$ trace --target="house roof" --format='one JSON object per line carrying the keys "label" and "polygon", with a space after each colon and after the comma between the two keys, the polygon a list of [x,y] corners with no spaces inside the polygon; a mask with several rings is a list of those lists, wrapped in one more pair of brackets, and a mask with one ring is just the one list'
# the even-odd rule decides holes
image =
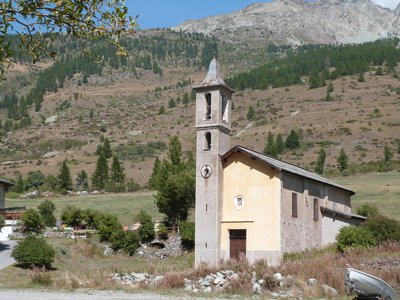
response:
{"label": "house roof", "polygon": [[237,145],[230,150],[222,156],[223,159],[227,158],[235,153],[242,153],[259,160],[264,162],[274,167],[279,170],[298,175],[309,179],[329,185],[349,192],[354,196],[355,192],[349,189],[335,183],[325,178],[314,173],[297,166],[287,163],[277,159],[255,151],[239,145]]}
{"label": "house roof", "polygon": [[352,219],[356,220],[360,222],[364,222],[369,218],[360,215],[349,213],[351,214],[348,214],[341,212],[325,207],[320,206],[322,207],[320,207],[322,213],[325,215],[331,216],[333,217],[338,216],[347,219]]}
{"label": "house roof", "polygon": [[198,85],[193,87],[194,89],[198,89],[207,87],[207,88],[215,86],[215,87],[220,86],[222,86],[229,90],[229,91],[233,92],[233,90],[229,87],[226,84],[222,78],[219,68],[219,64],[216,58],[214,58],[210,63],[208,72],[206,78]]}
{"label": "house roof", "polygon": [[11,182],[4,179],[0,179],[0,184],[2,184],[6,186],[15,186],[15,184]]}

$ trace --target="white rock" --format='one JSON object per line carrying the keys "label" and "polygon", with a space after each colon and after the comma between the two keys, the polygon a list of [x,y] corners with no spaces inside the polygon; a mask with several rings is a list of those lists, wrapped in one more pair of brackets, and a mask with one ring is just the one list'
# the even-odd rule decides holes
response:
{"label": "white rock", "polygon": [[334,297],[338,296],[338,293],[336,289],[327,285],[324,285],[323,283],[322,287],[324,294],[324,295],[332,297]]}
{"label": "white rock", "polygon": [[60,153],[57,151],[51,151],[53,152],[48,152],[43,155],[43,158],[51,158],[56,156]]}
{"label": "white rock", "polygon": [[47,118],[46,118],[45,122],[46,124],[50,124],[54,123],[57,119],[57,117],[58,116],[54,115],[49,117]]}
{"label": "white rock", "polygon": [[282,281],[283,277],[281,273],[275,273],[273,276],[274,280],[278,281]]}
{"label": "white rock", "polygon": [[309,278],[306,282],[307,285],[313,285],[317,284],[317,280],[314,278]]}
{"label": "white rock", "polygon": [[208,286],[204,288],[203,292],[207,293],[211,293],[212,292],[212,288],[209,286]]}
{"label": "white rock", "polygon": [[158,276],[157,276],[152,280],[150,284],[151,286],[156,287],[160,285],[161,285],[162,281],[163,283],[164,277],[165,276],[160,275]]}
{"label": "white rock", "polygon": [[193,289],[192,285],[189,285],[185,286],[184,290],[185,292],[189,292],[193,291]]}
{"label": "white rock", "polygon": [[258,294],[262,294],[262,288],[260,284],[256,283],[254,283],[252,288],[253,292],[253,293]]}

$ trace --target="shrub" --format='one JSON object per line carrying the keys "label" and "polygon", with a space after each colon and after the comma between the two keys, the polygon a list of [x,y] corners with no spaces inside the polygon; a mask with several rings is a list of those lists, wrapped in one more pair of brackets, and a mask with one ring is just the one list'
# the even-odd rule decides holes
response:
{"label": "shrub", "polygon": [[378,210],[376,206],[367,204],[362,204],[357,210],[357,214],[358,214],[365,217],[370,218],[378,215]]}
{"label": "shrub", "polygon": [[166,224],[160,224],[158,228],[158,230],[157,234],[159,238],[163,240],[167,240],[168,238],[168,230],[166,226],[164,225]]}
{"label": "shrub", "polygon": [[106,214],[101,217],[101,218],[99,222],[99,232],[100,240],[101,242],[105,242],[109,241],[114,231],[115,232],[121,230],[122,226],[118,220],[116,216],[110,214]]}
{"label": "shrub", "polygon": [[150,215],[144,211],[142,209],[137,217],[137,219],[141,224],[141,225],[138,231],[138,234],[141,242],[144,243],[151,242],[154,238],[155,237],[154,224]]}
{"label": "shrub", "polygon": [[147,222],[143,224],[142,224],[138,230],[138,234],[141,242],[143,243],[147,243],[152,241],[154,239],[155,235],[154,226],[153,222]]}
{"label": "shrub", "polygon": [[42,218],[37,210],[33,209],[27,209],[23,215],[22,214],[21,220],[24,232],[33,232],[37,233],[41,232],[44,228],[44,224]]}
{"label": "shrub", "polygon": [[387,241],[400,241],[400,222],[394,219],[389,218],[381,215],[377,215],[369,219],[366,223],[364,227],[370,232],[372,236],[374,236],[377,242],[380,243]]}
{"label": "shrub", "polygon": [[347,226],[341,228],[337,236],[337,250],[341,252],[345,252],[347,248],[367,248],[372,247],[377,245],[377,242],[372,233],[364,227]]}
{"label": "shrub", "polygon": [[103,215],[100,211],[91,209],[86,209],[81,212],[82,220],[84,221],[87,228],[97,229],[100,227],[101,221],[104,216]]}
{"label": "shrub", "polygon": [[110,238],[110,246],[113,251],[117,251],[121,249],[123,249],[125,240],[125,233],[121,228],[120,230],[113,232]]}
{"label": "shrub", "polygon": [[55,254],[53,247],[46,243],[46,242],[43,238],[39,238],[33,235],[28,235],[26,238],[18,242],[18,243],[13,250],[11,255],[17,262],[21,267],[26,267],[30,268],[37,267],[43,267],[47,269],[51,268],[51,263],[53,262]]}
{"label": "shrub", "polygon": [[195,223],[193,222],[186,221],[182,221],[179,223],[179,227],[182,243],[182,245],[185,249],[190,250],[194,248],[195,232]]}
{"label": "shrub", "polygon": [[39,212],[45,225],[51,227],[55,225],[56,223],[56,219],[53,213],[54,212],[56,208],[53,202],[49,200],[45,200],[45,201],[41,203],[38,207]]}
{"label": "shrub", "polygon": [[127,254],[131,255],[131,256],[135,254],[140,245],[139,241],[139,237],[137,233],[132,231],[127,231],[125,237],[125,244],[123,249]]}
{"label": "shrub", "polygon": [[140,245],[139,238],[138,234],[136,232],[130,231],[125,232],[121,230],[118,230],[113,233],[110,239],[110,245],[113,250],[116,251],[121,249],[126,253],[131,256],[135,254]]}
{"label": "shrub", "polygon": [[62,212],[61,217],[62,222],[68,225],[73,227],[81,225],[82,217],[82,210],[77,207],[71,205],[67,205]]}
{"label": "shrub", "polygon": [[3,216],[1,214],[0,216],[0,231],[1,229],[1,228],[5,226],[5,220]]}

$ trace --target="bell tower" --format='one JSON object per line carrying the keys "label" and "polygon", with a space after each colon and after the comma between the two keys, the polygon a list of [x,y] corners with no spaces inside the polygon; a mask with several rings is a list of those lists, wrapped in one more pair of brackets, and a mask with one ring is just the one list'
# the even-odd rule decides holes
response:
{"label": "bell tower", "polygon": [[226,153],[230,148],[231,122],[231,98],[233,90],[226,85],[220,74],[218,61],[215,57],[210,64],[207,76],[199,85],[192,88],[196,91],[196,113],[195,126],[197,139],[196,156],[196,180],[195,235],[195,265],[198,266],[203,262],[212,265],[216,265],[219,261],[221,257],[220,241],[221,231],[221,220],[220,213],[222,202],[223,176],[223,170],[220,156]]}

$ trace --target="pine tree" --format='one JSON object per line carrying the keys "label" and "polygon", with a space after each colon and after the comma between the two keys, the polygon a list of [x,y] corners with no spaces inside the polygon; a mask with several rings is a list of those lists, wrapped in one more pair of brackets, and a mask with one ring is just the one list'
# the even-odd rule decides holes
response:
{"label": "pine tree", "polygon": [[195,169],[191,160],[185,161],[183,157],[182,148],[178,138],[176,136],[171,138],[168,153],[169,160],[164,160],[156,177],[158,179],[154,182],[157,193],[155,196],[157,206],[160,212],[165,214],[170,222],[175,226],[179,221],[187,219],[189,210],[194,206],[195,196]]}
{"label": "pine tree", "polygon": [[393,154],[390,148],[386,145],[385,144],[384,151],[384,162],[386,163],[390,163],[392,158],[393,158]]}
{"label": "pine tree", "polygon": [[274,143],[274,138],[272,133],[270,131],[267,138],[267,143],[265,148],[264,149],[264,153],[271,156],[276,157],[276,149]]}
{"label": "pine tree", "polygon": [[293,128],[290,133],[287,137],[286,142],[286,147],[290,149],[291,150],[295,149],[300,147],[300,143],[299,136],[295,130]]}
{"label": "pine tree", "polygon": [[253,107],[251,106],[249,106],[247,116],[247,120],[252,121],[254,119],[255,115],[255,111]]}
{"label": "pine tree", "polygon": [[172,165],[176,166],[180,166],[182,162],[182,156],[183,156],[181,143],[180,142],[177,136],[175,136],[170,139],[170,143],[168,153],[168,157],[172,164]]}
{"label": "pine tree", "polygon": [[105,151],[102,151],[99,156],[96,165],[95,171],[93,175],[92,176],[92,183],[93,187],[100,189],[104,189],[109,178],[109,174],[107,162],[104,152]]}
{"label": "pine tree", "polygon": [[334,87],[332,83],[333,82],[329,82],[328,86],[327,87],[327,93],[332,93],[334,91]]}
{"label": "pine tree", "polygon": [[161,169],[161,163],[158,157],[156,157],[153,167],[152,172],[150,176],[149,183],[149,187],[155,188],[157,185],[157,176],[158,176]]}
{"label": "pine tree", "polygon": [[323,174],[324,170],[325,163],[326,157],[326,153],[324,149],[322,147],[319,152],[315,168],[314,167],[315,172],[319,174]]}
{"label": "pine tree", "polygon": [[111,171],[111,176],[110,180],[112,185],[114,189],[114,191],[121,191],[125,189],[125,177],[124,168],[115,154],[113,157]]}
{"label": "pine tree", "polygon": [[104,138],[103,149],[104,154],[107,159],[112,157],[112,153],[111,146],[109,138],[105,137],[107,138]]}
{"label": "pine tree", "polygon": [[64,192],[65,192],[72,189],[73,186],[71,177],[70,170],[67,164],[67,160],[64,160],[61,166],[60,171],[58,175],[58,179],[59,189]]}
{"label": "pine tree", "polygon": [[283,152],[285,144],[284,146],[284,144],[282,135],[279,133],[277,136],[275,144],[275,147],[277,155],[281,155]]}
{"label": "pine tree", "polygon": [[182,103],[186,105],[189,103],[189,96],[187,92],[186,91],[183,97],[182,102]]}
{"label": "pine tree", "polygon": [[176,103],[174,99],[172,97],[169,101],[168,106],[170,108],[175,108],[176,107]]}
{"label": "pine tree", "polygon": [[190,99],[191,101],[195,101],[196,99],[196,93],[193,89],[191,92]]}
{"label": "pine tree", "polygon": [[341,172],[342,172],[347,169],[348,165],[348,157],[345,152],[343,148],[342,148],[337,159],[338,167]]}
{"label": "pine tree", "polygon": [[79,173],[78,173],[76,181],[77,189],[80,190],[86,190],[86,192],[89,188],[88,180],[88,176],[86,172],[83,170]]}
{"label": "pine tree", "polygon": [[359,75],[358,80],[358,82],[365,82],[365,79],[364,74],[362,71]]}
{"label": "pine tree", "polygon": [[164,105],[161,105],[158,112],[158,115],[164,115],[165,113],[165,109]]}
{"label": "pine tree", "polygon": [[21,174],[19,174],[15,187],[14,186],[13,191],[17,193],[21,193],[24,192],[25,188],[23,178]]}

